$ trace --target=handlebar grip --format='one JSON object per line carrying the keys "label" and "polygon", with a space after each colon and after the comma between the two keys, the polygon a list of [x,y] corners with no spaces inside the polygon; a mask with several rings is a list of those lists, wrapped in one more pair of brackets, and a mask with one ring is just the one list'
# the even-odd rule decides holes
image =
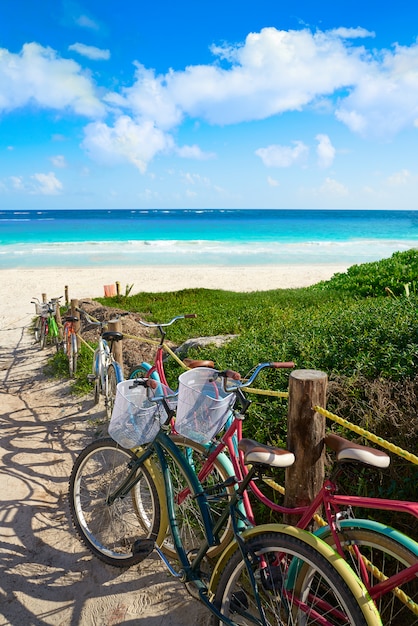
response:
{"label": "handlebar grip", "polygon": [[292,362],[273,362],[272,361],[271,366],[276,369],[281,368],[293,368],[295,367],[295,363],[291,361]]}
{"label": "handlebar grip", "polygon": [[147,378],[149,379],[146,379],[146,386],[152,389],[156,389],[158,385],[158,381],[155,380],[151,378]]}
{"label": "handlebar grip", "polygon": [[233,370],[228,369],[223,372],[223,375],[227,378],[229,378],[233,380],[241,380],[241,374]]}
{"label": "handlebar grip", "polygon": [[194,314],[188,314],[184,315],[184,317],[185,319],[190,318],[197,318],[197,314],[193,313]]}

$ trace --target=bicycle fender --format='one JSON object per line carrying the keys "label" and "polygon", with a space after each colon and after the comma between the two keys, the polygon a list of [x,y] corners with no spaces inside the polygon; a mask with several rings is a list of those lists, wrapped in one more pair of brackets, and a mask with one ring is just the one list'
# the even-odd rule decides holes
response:
{"label": "bicycle fender", "polygon": [[[374,624],[377,626],[382,624],[377,610],[373,612],[374,605],[365,587],[358,577],[354,575],[353,571],[346,561],[332,548],[321,539],[307,531],[295,527],[282,524],[265,524],[254,527],[243,532],[240,536],[245,540],[252,538],[267,532],[277,532],[294,537],[306,543],[326,557],[336,570],[344,576],[349,587],[361,606],[367,603],[368,610],[369,624]],[[208,592],[212,598],[215,593],[221,575],[228,562],[235,550],[239,549],[237,542],[235,538],[226,548],[216,564],[209,583]],[[288,576],[292,579],[291,572]]]}
{"label": "bicycle fender", "polygon": [[[401,532],[394,529],[393,528],[372,520],[355,518],[342,520],[337,523],[337,527],[343,528],[360,528],[373,531],[386,536],[392,539],[411,551],[418,557],[418,543],[411,538]],[[315,530],[313,534],[318,537],[326,541],[331,534],[331,528],[327,525]]]}
{"label": "bicycle fender", "polygon": [[[161,546],[166,537],[169,524],[164,481],[160,470],[154,461],[150,457],[144,461],[144,464],[155,484],[159,500],[160,508],[160,526],[155,543],[159,546]],[[135,455],[136,453],[139,457],[143,450],[140,446],[134,449]]]}

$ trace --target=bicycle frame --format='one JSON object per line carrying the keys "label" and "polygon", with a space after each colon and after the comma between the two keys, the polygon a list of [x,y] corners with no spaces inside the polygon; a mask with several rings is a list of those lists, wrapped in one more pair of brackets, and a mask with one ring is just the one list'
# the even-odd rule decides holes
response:
{"label": "bicycle frame", "polygon": [[106,384],[107,386],[107,371],[110,364],[114,365],[117,381],[118,383],[124,380],[123,372],[120,365],[113,357],[108,342],[100,335],[98,346],[95,351],[94,356],[95,371],[96,375],[101,381],[102,388],[107,394]]}
{"label": "bicycle frame", "polygon": [[[345,556],[338,535],[338,524],[337,517],[341,510],[354,507],[366,509],[383,510],[407,513],[418,518],[418,503],[404,501],[358,496],[336,495],[336,484],[330,480],[326,480],[316,497],[309,505],[292,508],[286,507],[270,500],[259,488],[252,478],[249,482],[249,487],[257,499],[273,511],[285,515],[298,515],[301,519],[294,525],[298,528],[306,529],[311,522],[318,509],[324,507],[327,522],[334,539],[336,550],[341,556]],[[249,471],[244,462],[244,456],[242,452],[237,450],[237,443],[242,437],[242,420],[235,418],[218,443],[208,444],[209,455],[198,476],[199,480],[204,481],[212,469],[214,460],[227,448],[234,472],[239,482],[248,479]],[[418,562],[414,565],[406,568],[399,573],[367,589],[374,600],[418,576]],[[248,494],[244,492],[243,501],[247,518],[254,524],[256,524]],[[365,564],[361,558],[359,560],[363,581],[367,585],[369,577]],[[187,496],[186,490],[180,496],[180,502]],[[313,534],[322,535],[324,531],[321,529]]]}
{"label": "bicycle frame", "polygon": [[[217,522],[212,526],[209,503],[205,492],[198,478],[190,466],[187,459],[168,435],[161,429],[153,442],[144,449],[139,450],[136,461],[131,461],[129,477],[108,498],[108,504],[112,504],[117,498],[126,497],[140,478],[138,470],[155,452],[158,458],[164,483],[169,525],[180,563],[180,571],[175,571],[161,550],[152,542],[144,541],[144,558],[155,549],[172,574],[186,584],[191,594],[190,584],[194,588],[203,604],[224,623],[232,626],[236,624],[220,612],[211,601],[220,575],[234,550],[240,549],[255,596],[258,599],[257,584],[253,575],[251,562],[245,548],[245,539],[270,531],[280,531],[298,537],[298,529],[278,524],[267,524],[254,527],[247,521],[247,528],[242,532],[238,528],[237,520],[244,521],[239,509],[238,504],[257,470],[252,468],[230,497]],[[166,460],[166,454],[174,458],[181,467],[193,491],[193,497],[197,503],[203,521],[205,538],[194,556],[190,559],[183,546],[178,528],[174,504],[174,495],[169,467]],[[224,552],[216,564],[208,586],[202,579],[200,572],[200,565],[210,546],[215,545],[217,535],[229,516],[233,520],[234,539]],[[309,610],[310,617],[316,617],[319,624],[327,625],[328,621],[319,613],[294,596],[291,585],[284,588],[284,602],[290,597],[294,605],[304,610]],[[318,539],[308,533],[306,539],[312,547],[317,546]],[[260,624],[266,624],[263,616]],[[318,606],[319,610],[329,607]],[[264,616],[261,609],[259,615]]]}

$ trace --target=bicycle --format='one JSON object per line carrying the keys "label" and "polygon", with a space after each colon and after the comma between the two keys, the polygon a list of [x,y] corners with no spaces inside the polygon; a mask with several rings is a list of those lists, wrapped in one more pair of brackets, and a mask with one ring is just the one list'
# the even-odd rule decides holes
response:
{"label": "bicycle", "polygon": [[[165,431],[172,417],[169,402],[170,395],[152,398],[151,379],[122,382],[123,388],[141,396],[137,424],[142,430],[142,447],[131,450],[122,447],[112,439],[103,439],[92,443],[81,452],[74,464],[69,483],[69,498],[71,514],[77,532],[84,545],[96,556],[108,564],[124,567],[141,562],[155,549],[172,574],[184,583],[189,592],[212,612],[214,624],[254,624],[269,625],[320,624],[324,626],[376,624],[381,623],[376,607],[369,599],[364,587],[343,559],[327,544],[306,531],[292,527],[275,524],[253,527],[242,515],[237,505],[250,482],[261,467],[255,463],[248,474],[232,493],[225,497],[223,483],[205,491],[187,459]],[[175,506],[170,470],[174,464],[183,475],[197,504],[205,536],[197,550],[189,552],[178,531],[178,511]],[[212,573],[205,572],[205,559],[210,546],[218,542],[218,534],[228,517],[232,520],[234,539],[216,564]],[[168,518],[179,564],[176,570],[155,543],[160,527],[160,513],[165,507],[168,512]],[[146,466],[153,456],[157,457],[164,486],[165,504]],[[292,453],[272,448],[271,465],[288,466],[295,461]],[[212,497],[224,499],[223,513],[215,523],[211,519],[209,501]],[[150,515],[151,527],[141,528],[138,524],[138,508],[145,504]],[[142,491],[146,482],[149,499],[146,504],[138,494]],[[147,390],[147,402],[139,391],[140,386]],[[132,417],[128,410],[125,415],[129,427]]]}
{"label": "bicycle", "polygon": [[55,318],[57,307],[62,296],[61,297],[52,299],[48,302],[40,302],[38,298],[34,297],[30,302],[35,305],[37,317],[34,327],[34,332],[35,342],[39,343],[40,349],[43,350],[48,339],[59,351],[59,341],[60,335],[58,325]]}
{"label": "bicycle", "polygon": [[[169,385],[167,381],[164,365],[164,354],[167,353],[184,369],[199,367],[214,367],[213,361],[207,360],[198,360],[186,358],[182,361],[169,346],[165,342],[167,332],[165,328],[170,326],[177,321],[183,319],[192,319],[198,317],[195,313],[176,316],[166,323],[149,323],[137,318],[137,322],[146,328],[157,329],[160,334],[160,339],[156,340],[147,338],[141,338],[143,340],[156,345],[156,352],[153,363],[143,362],[133,367],[128,376],[129,379],[142,378],[153,378],[168,387]],[[137,339],[137,337],[131,337]]]}
{"label": "bicycle", "polygon": [[[325,482],[313,502],[309,506],[294,508],[285,507],[266,495],[259,486],[261,480],[249,482],[249,489],[257,499],[275,513],[300,516],[297,527],[307,529],[321,506],[325,511],[326,525],[315,532],[316,536],[320,537],[333,546],[341,555],[348,559],[365,584],[371,596],[378,605],[384,624],[408,624],[418,613],[418,544],[403,534],[375,521],[352,518],[351,507],[406,512],[418,518],[418,503],[338,494],[337,478],[341,470],[341,463],[348,462],[356,464],[363,462],[369,467],[384,468],[391,462],[385,453],[368,447],[354,444],[334,435],[327,435],[324,442],[337,452],[337,460],[334,472]],[[261,370],[267,367],[281,367],[281,363],[264,363],[257,366],[251,376],[244,382],[235,382],[227,388],[237,397],[239,407],[230,423],[217,441],[210,441],[205,446],[196,441],[184,440],[182,446],[193,449],[193,463],[198,465],[198,479],[205,482],[214,470],[219,471],[219,463],[223,464],[221,455],[227,450],[233,468],[228,472],[242,482],[248,475],[248,465],[270,454],[270,447],[242,437],[242,421],[251,402],[244,396],[242,389],[252,384]],[[189,490],[180,484],[176,497],[178,506],[185,506],[191,516]],[[253,511],[248,495],[243,493],[243,504],[247,517],[255,524]],[[225,546],[231,534],[231,528],[225,528],[221,543]],[[192,429],[187,428],[182,430],[185,436],[194,438]],[[271,479],[267,482],[274,487],[275,483]],[[185,532],[190,532],[188,521]]]}
{"label": "bicycle", "polygon": [[68,362],[69,376],[74,377],[77,371],[78,349],[78,342],[76,324],[79,320],[78,317],[68,313],[68,309],[64,317],[62,346],[64,354],[67,356]]}
{"label": "bicycle", "polygon": [[92,373],[88,377],[90,381],[94,383],[94,402],[97,406],[100,400],[100,396],[104,398],[105,413],[108,420],[110,419],[112,412],[116,395],[117,384],[124,380],[123,368],[115,359],[112,352],[113,343],[123,340],[123,334],[117,331],[105,330],[109,323],[117,322],[124,315],[128,313],[118,315],[115,319],[104,321],[100,321],[95,319],[82,309],[77,307],[77,311],[84,316],[87,322],[91,325],[100,329],[98,345],[94,352],[92,368]]}

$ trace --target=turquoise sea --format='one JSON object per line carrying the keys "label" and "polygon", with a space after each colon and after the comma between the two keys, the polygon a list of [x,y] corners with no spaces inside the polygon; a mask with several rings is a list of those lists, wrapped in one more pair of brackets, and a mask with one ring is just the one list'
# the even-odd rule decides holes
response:
{"label": "turquoise sea", "polygon": [[376,210],[257,210],[24,210],[20,211],[0,210],[0,268],[61,267],[84,267],[110,265],[231,265],[315,264],[326,263],[352,265],[386,258],[396,251],[402,251],[418,246],[418,211]]}

